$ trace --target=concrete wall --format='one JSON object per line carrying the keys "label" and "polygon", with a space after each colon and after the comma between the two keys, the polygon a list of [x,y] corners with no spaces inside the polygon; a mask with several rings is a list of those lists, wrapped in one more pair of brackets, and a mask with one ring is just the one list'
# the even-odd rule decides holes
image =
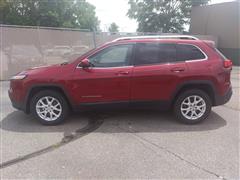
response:
{"label": "concrete wall", "polygon": [[110,35],[106,33],[93,34],[93,32],[83,32],[79,30],[61,29],[38,28],[28,27],[6,26],[0,25],[0,55],[1,59],[0,68],[1,72],[0,76],[0,80],[7,79],[13,75],[25,69],[32,67],[50,64],[54,64],[64,62],[78,57],[82,54],[91,49],[101,44],[116,38],[120,35]]}
{"label": "concrete wall", "polygon": [[192,10],[191,15],[190,34],[209,35],[214,36],[218,38],[218,47],[226,56],[234,61],[234,63],[239,65],[240,59],[240,15],[239,10],[240,12],[240,1],[235,1],[231,2],[223,3],[211,5],[199,7],[194,7]]}
{"label": "concrete wall", "polygon": [[[8,79],[13,75],[28,68],[44,65],[60,63],[71,60],[71,59],[75,59],[87,51],[99,45],[117,38],[121,36],[138,35],[138,33],[128,33],[112,34],[101,32],[102,33],[84,32],[80,31],[82,30],[70,29],[60,29],[42,28],[32,27],[12,26],[8,26],[0,25],[0,69],[1,71],[0,76],[0,80]],[[210,36],[198,36],[200,39],[213,40],[217,43],[217,38]]]}

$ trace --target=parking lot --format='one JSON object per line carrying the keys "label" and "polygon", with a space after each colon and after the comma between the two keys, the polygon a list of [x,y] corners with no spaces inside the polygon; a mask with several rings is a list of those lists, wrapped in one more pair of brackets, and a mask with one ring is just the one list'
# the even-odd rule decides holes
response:
{"label": "parking lot", "polygon": [[1,167],[0,171],[2,179],[21,178],[42,178],[72,178],[96,178],[100,179],[113,178],[159,178],[163,179],[170,178],[175,178],[180,179],[184,178],[231,179],[239,179],[239,131],[240,109],[240,73],[239,68],[234,67],[232,74],[233,97],[226,105],[213,108],[210,116],[207,120],[200,124],[194,125],[184,125],[175,121],[172,112],[159,112],[155,110],[122,110],[107,112],[87,112],[72,115],[66,123],[58,126],[42,126],[31,116],[23,113],[12,108],[7,92],[9,82],[5,81],[0,82],[1,90],[1,125],[0,129],[1,141]]}

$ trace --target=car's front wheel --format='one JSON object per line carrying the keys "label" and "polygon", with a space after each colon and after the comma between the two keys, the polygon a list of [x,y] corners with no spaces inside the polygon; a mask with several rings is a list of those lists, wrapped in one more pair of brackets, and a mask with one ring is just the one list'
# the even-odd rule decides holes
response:
{"label": "car's front wheel", "polygon": [[185,91],[178,96],[174,106],[174,111],[177,118],[179,120],[184,123],[191,124],[195,124],[200,122],[207,118],[211,111],[212,104],[211,100],[207,94],[204,91],[196,89],[191,90]]}
{"label": "car's front wheel", "polygon": [[48,90],[43,90],[45,91],[41,91],[34,96],[33,97],[31,101],[31,112],[42,124],[47,125],[56,125],[61,123],[64,121],[68,114],[69,108],[67,103],[65,99],[62,94],[54,91]]}

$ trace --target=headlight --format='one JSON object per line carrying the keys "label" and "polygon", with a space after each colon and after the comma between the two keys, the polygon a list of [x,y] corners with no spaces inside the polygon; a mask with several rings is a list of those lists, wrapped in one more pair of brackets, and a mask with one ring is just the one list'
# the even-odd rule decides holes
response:
{"label": "headlight", "polygon": [[27,77],[27,75],[25,74],[21,74],[23,75],[16,75],[11,78],[11,80],[21,80]]}

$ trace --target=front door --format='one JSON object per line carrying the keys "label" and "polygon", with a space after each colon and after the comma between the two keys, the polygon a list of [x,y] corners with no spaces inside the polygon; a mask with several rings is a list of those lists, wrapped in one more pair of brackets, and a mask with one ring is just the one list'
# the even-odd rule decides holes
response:
{"label": "front door", "polygon": [[116,102],[125,102],[129,101],[130,95],[130,78],[132,74],[132,68],[129,64],[132,54],[133,45],[117,45],[108,47],[93,55],[88,58],[93,66],[89,68],[85,68],[77,67],[74,74],[74,87],[72,92],[74,93],[76,98],[75,101],[80,104],[83,103]]}

